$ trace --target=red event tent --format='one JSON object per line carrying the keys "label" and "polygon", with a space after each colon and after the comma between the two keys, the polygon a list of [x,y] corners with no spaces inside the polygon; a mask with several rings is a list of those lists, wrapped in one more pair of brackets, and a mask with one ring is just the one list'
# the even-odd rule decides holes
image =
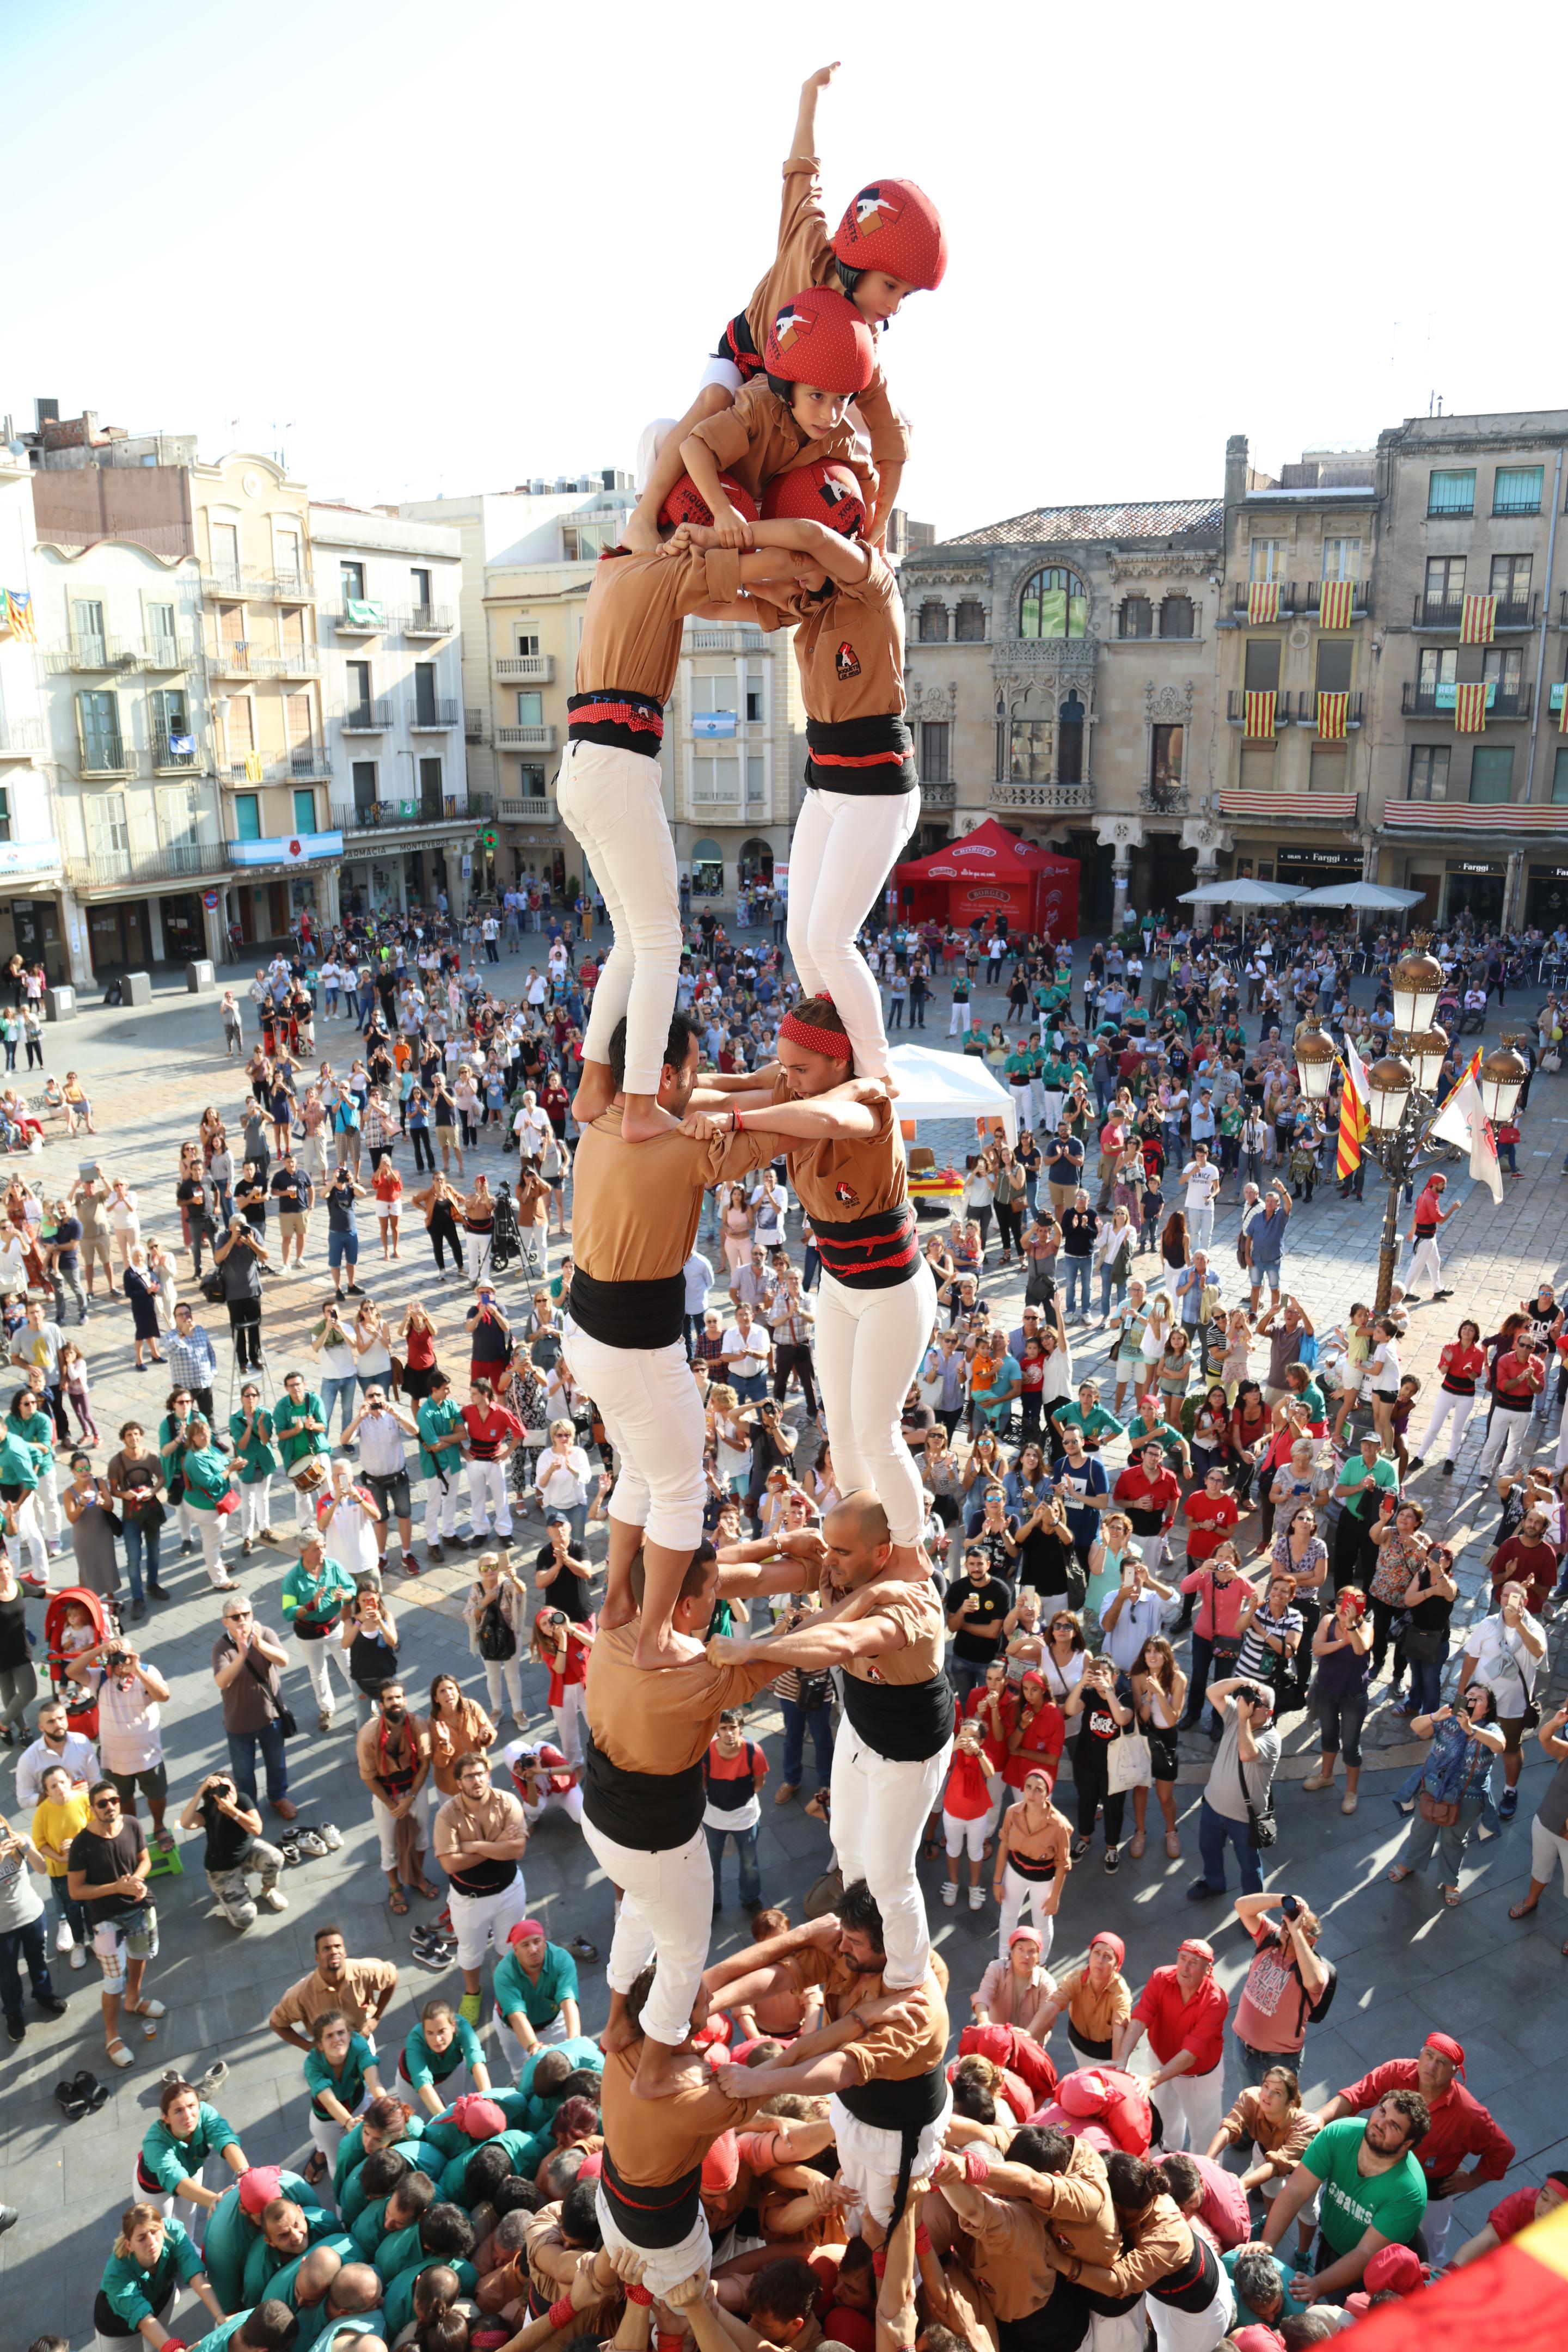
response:
{"label": "red event tent", "polygon": [[918,859],[897,866],[893,877],[900,909],[914,920],[948,920],[964,929],[978,917],[1005,916],[1014,930],[1049,931],[1056,940],[1075,940],[1079,934],[1079,861],[1038,848],[988,818],[975,831]]}

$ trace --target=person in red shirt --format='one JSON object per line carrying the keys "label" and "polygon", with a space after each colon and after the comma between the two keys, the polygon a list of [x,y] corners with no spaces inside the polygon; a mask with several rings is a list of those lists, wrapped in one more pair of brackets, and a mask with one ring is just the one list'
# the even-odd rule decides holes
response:
{"label": "person in red shirt", "polygon": [[1116,2040],[1112,2063],[1124,2068],[1145,2033],[1160,2066],[1145,2086],[1162,2114],[1164,2147],[1189,2142],[1194,2149],[1206,2150],[1220,2129],[1227,1997],[1213,1979],[1214,1951],[1205,1939],[1191,1937],[1180,1944],[1175,1965],[1153,1969]]}
{"label": "person in red shirt", "polygon": [[384,1260],[400,1258],[399,1244],[403,1180],[389,1158],[383,1160],[375,1171],[372,1189],[376,1200]]}
{"label": "person in red shirt", "polygon": [[489,1534],[489,1514],[493,1509],[496,1535],[504,1542],[513,1531],[507,1489],[505,1465],[524,1436],[522,1425],[510,1412],[497,1404],[491,1381],[483,1376],[470,1381],[470,1402],[460,1410],[467,1434],[464,1449],[468,1461],[471,1526],[463,1541],[482,1547]]}
{"label": "person in red shirt", "polygon": [[560,1608],[543,1608],[537,1612],[531,1635],[531,1654],[546,1668],[549,1677],[547,1698],[566,1758],[572,1768],[580,1769],[584,1760],[583,1739],[587,1661],[595,1633],[595,1620],[574,1624]]}
{"label": "person in red shirt", "polygon": [[1430,2127],[1414,2151],[1426,2182],[1428,2200],[1423,2226],[1432,2266],[1439,2267],[1444,2258],[1454,2200],[1485,2182],[1501,2180],[1515,2159],[1515,2147],[1479,2101],[1457,2079],[1464,2069],[1464,2050],[1455,2038],[1436,2031],[1428,2035],[1417,2058],[1385,2062],[1335,2095],[1321,2111],[1323,2125],[1350,2115],[1369,2112],[1390,2090],[1417,2090],[1429,2109]]}
{"label": "person in red shirt", "polygon": [[1065,1747],[1066,1720],[1058,1706],[1050,1698],[1043,1674],[1027,1668],[1021,1677],[1015,1721],[1009,1730],[1008,1753],[1002,1776],[1007,1788],[1021,1790],[1030,1769],[1043,1769],[1054,1789]]}
{"label": "person in red shirt", "polygon": [[1153,1441],[1141,1448],[1140,1455],[1120,1474],[1112,1491],[1112,1499],[1127,1511],[1148,1569],[1156,1575],[1164,1554],[1166,1538],[1181,1502],[1181,1484],[1176,1475],[1166,1466],[1163,1445]]}
{"label": "person in red shirt", "polygon": [[1182,1516],[1187,1523],[1186,1561],[1189,1571],[1204,1566],[1231,1529],[1239,1523],[1239,1506],[1228,1487],[1225,1467],[1215,1463],[1206,1472],[1202,1488],[1188,1495],[1182,1506]]}
{"label": "person in red shirt", "polygon": [[1413,1256],[1405,1285],[1406,1302],[1413,1305],[1415,1286],[1426,1273],[1432,1279],[1434,1301],[1453,1296],[1451,1288],[1442,1286],[1442,1274],[1436,1238],[1439,1228],[1457,1210],[1443,1211],[1441,1202],[1447,1178],[1436,1171],[1428,1178],[1415,1205],[1409,1239],[1413,1247]]}
{"label": "person in red shirt", "polygon": [[1517,1532],[1499,1546],[1490,1564],[1493,1606],[1500,1609],[1502,1588],[1510,1581],[1525,1587],[1530,1612],[1538,1618],[1543,1617],[1554,1593],[1558,1570],[1557,1553],[1546,1538],[1548,1523],[1545,1513],[1537,1507],[1528,1507]]}
{"label": "person in red shirt", "polygon": [[1568,2168],[1552,2171],[1538,2189],[1532,2183],[1512,2192],[1491,2210],[1481,2231],[1461,2246],[1452,2258],[1450,2268],[1461,2267],[1513,2238],[1533,2221],[1542,2220],[1568,2200]]}
{"label": "person in red shirt", "polygon": [[[1226,1653],[1226,1659],[1239,1654],[1242,1612],[1253,1597],[1253,1589],[1241,1575],[1237,1547],[1228,1539],[1221,1538],[1206,1562],[1189,1571],[1180,1581],[1181,1592],[1199,1596],[1193,1638],[1188,1695],[1180,1729],[1195,1731],[1201,1720],[1207,1683],[1216,1643],[1235,1643],[1236,1649]],[[1209,1712],[1210,1737],[1218,1740],[1224,1727],[1212,1706]]]}
{"label": "person in red shirt", "polygon": [[1494,1406],[1491,1424],[1475,1474],[1482,1486],[1489,1482],[1495,1469],[1516,1469],[1529,1450],[1532,1430],[1534,1404],[1545,1385],[1545,1364],[1529,1334],[1522,1329],[1517,1331],[1510,1347],[1499,1355],[1494,1367]]}
{"label": "person in red shirt", "polygon": [[1443,1475],[1452,1475],[1484,1367],[1479,1325],[1468,1318],[1460,1322],[1456,1338],[1441,1349],[1438,1360],[1440,1390],[1417,1454],[1409,1465],[1411,1474],[1420,1469],[1434,1448],[1436,1438],[1447,1425],[1450,1431],[1444,1448]]}

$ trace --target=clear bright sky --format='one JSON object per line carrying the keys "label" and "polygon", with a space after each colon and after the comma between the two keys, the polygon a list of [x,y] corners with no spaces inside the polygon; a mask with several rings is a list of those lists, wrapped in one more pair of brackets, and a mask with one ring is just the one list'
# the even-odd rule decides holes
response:
{"label": "clear bright sky", "polygon": [[795,29],[807,11],[450,1],[279,0],[250,15],[167,0],[152,16],[106,0],[10,1],[0,16],[9,232],[0,334],[0,406],[30,428],[36,393],[132,429],[196,430],[202,456],[277,447],[317,495],[367,502],[510,488],[531,476],[631,464],[643,422],[685,407],[707,353],[773,257],[778,182],[803,74],[837,55],[844,63],[818,116],[829,216],[878,173],[914,177],[944,210],[952,260],[941,292],[913,298],[886,341],[885,368],[917,435],[902,502],[945,532],[1067,500],[1218,494],[1226,435],[1241,430],[1269,470],[1307,446],[1358,447],[1440,392],[1449,412],[1568,404],[1568,303],[1556,254],[1563,205],[1555,12],[1371,5],[1043,7],[985,5],[838,9],[833,33]]}

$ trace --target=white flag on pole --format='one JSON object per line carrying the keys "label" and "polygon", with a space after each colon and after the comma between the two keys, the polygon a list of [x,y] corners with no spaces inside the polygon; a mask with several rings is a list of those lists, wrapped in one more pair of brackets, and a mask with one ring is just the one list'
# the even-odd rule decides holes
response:
{"label": "white flag on pole", "polygon": [[1502,1180],[1493,1131],[1485,1113],[1477,1079],[1472,1072],[1456,1087],[1431,1127],[1431,1133],[1468,1151],[1471,1178],[1487,1185],[1496,1203],[1501,1204]]}

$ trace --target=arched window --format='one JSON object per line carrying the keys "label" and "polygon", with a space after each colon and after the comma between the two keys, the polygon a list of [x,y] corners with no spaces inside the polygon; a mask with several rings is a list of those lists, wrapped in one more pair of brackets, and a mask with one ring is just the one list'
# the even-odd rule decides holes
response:
{"label": "arched window", "polygon": [[1119,635],[1124,639],[1141,639],[1152,637],[1153,632],[1153,614],[1151,601],[1145,596],[1130,596],[1123,600],[1119,617]]}
{"label": "arched window", "polygon": [[1068,695],[1059,707],[1058,717],[1059,736],[1058,781],[1063,783],[1077,783],[1083,781],[1084,705],[1075,690]]}
{"label": "arched window", "polygon": [[702,838],[694,845],[691,854],[691,877],[693,897],[717,897],[722,894],[724,885],[722,852],[719,845],[710,838]]}
{"label": "arched window", "polygon": [[1026,639],[1082,638],[1086,630],[1088,600],[1082,582],[1069,570],[1063,567],[1049,567],[1036,572],[1026,582],[1021,593],[1019,610],[1019,635]]}
{"label": "arched window", "polygon": [[1194,608],[1191,598],[1184,594],[1167,595],[1162,603],[1160,617],[1160,636],[1170,639],[1191,639],[1194,634]]}
{"label": "arched window", "polygon": [[738,877],[742,882],[772,881],[773,853],[766,839],[752,836],[742,843],[739,856]]}
{"label": "arched window", "polygon": [[957,642],[984,642],[985,637],[985,606],[976,600],[970,599],[960,602],[956,608],[954,635]]}
{"label": "arched window", "polygon": [[922,643],[946,643],[949,637],[949,613],[944,602],[929,599],[920,606],[918,639]]}

